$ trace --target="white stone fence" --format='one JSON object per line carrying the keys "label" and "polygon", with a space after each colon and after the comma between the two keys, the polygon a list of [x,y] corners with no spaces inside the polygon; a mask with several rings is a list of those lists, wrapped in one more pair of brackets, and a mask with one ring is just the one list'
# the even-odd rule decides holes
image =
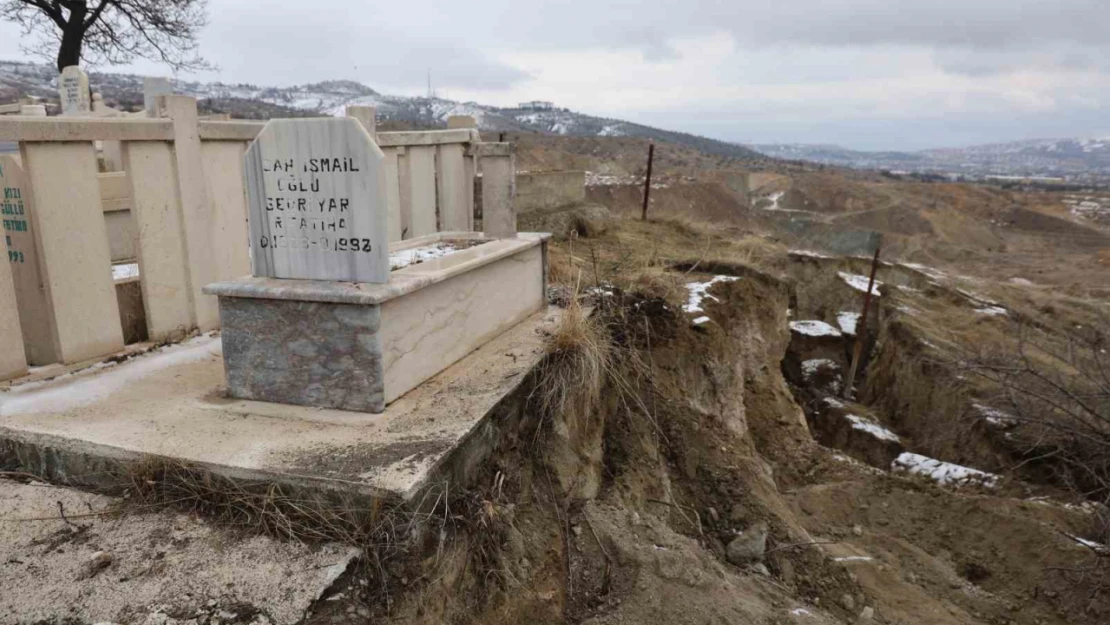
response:
{"label": "white stone fence", "polygon": [[[0,116],[0,141],[19,142],[21,167],[10,157],[3,161],[4,225],[9,263],[0,263],[0,381],[22,375],[28,364],[77,363],[116,353],[125,347],[111,263],[131,254],[137,259],[148,338],[156,342],[195,329],[206,331],[219,327],[217,299],[200,291],[207,284],[250,274],[246,197],[243,173],[243,153],[264,124],[260,122],[199,120],[195,98],[171,95],[158,97],[153,118]],[[516,233],[511,204],[514,185],[511,145],[481,143],[476,129],[374,133],[372,109],[352,106],[348,113],[366,125],[387,157],[388,234],[391,242],[444,231],[474,231],[474,180],[479,156],[484,160],[484,196],[487,232],[499,237]],[[122,173],[100,173],[96,146],[117,143]]]}

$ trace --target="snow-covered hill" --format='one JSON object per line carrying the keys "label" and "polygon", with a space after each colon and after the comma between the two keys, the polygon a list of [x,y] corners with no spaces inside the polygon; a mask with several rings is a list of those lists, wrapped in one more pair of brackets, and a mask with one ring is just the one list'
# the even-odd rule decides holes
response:
{"label": "snow-covered hill", "polygon": [[983,177],[993,176],[1064,177],[1070,179],[1110,176],[1110,138],[1096,139],[1040,139],[958,148],[925,150],[916,152],[867,152],[851,150],[833,145],[781,144],[750,145],[753,150],[778,158],[807,161],[858,168],[958,174]]}
{"label": "snow-covered hill", "polygon": [[[196,97],[207,111],[231,113],[234,117],[257,118],[303,115],[340,115],[348,105],[372,105],[378,108],[379,119],[400,121],[418,127],[442,127],[451,115],[469,115],[475,117],[480,129],[490,131],[524,131],[579,136],[627,136],[674,142],[696,148],[711,154],[736,158],[761,158],[758,154],[740,145],[688,134],[664,130],[618,120],[595,117],[564,109],[538,110],[493,107],[471,102],[458,102],[441,98],[393,96],[382,94],[360,83],[352,81],[329,81],[290,87],[269,87],[246,84],[207,83],[192,81],[176,81],[175,92]],[[21,96],[32,96],[57,100],[56,73],[51,65],[0,61],[0,101],[12,101]],[[103,95],[109,105],[135,110],[142,106],[142,77],[130,74],[90,73],[90,85]]]}

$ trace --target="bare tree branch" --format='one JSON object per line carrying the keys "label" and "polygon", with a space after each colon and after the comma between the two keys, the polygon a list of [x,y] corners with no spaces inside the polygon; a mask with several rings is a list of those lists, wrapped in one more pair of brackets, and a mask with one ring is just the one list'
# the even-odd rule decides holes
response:
{"label": "bare tree branch", "polygon": [[19,24],[27,36],[38,36],[22,47],[27,53],[54,57],[60,71],[64,66],[82,64],[93,66],[125,64],[140,58],[154,60],[165,64],[175,71],[207,69],[212,67],[198,54],[196,40],[206,23],[207,0],[0,0],[0,17]]}

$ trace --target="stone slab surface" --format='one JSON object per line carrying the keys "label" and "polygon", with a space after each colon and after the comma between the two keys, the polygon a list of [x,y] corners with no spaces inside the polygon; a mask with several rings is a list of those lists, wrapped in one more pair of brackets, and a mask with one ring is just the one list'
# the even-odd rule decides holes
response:
{"label": "stone slab surface", "polygon": [[385,406],[380,332],[381,308],[376,306],[221,297],[220,314],[223,326],[223,350],[230,394],[236,398],[271,401],[280,403],[379,413]]}
{"label": "stone slab surface", "polygon": [[154,454],[195,462],[230,477],[278,481],[304,487],[345,489],[362,494],[413,499],[432,483],[454,477],[458,467],[474,467],[488,451],[488,439],[480,435],[491,411],[503,405],[543,355],[544,334],[557,324],[560,310],[549,308],[533,315],[388,406],[380,415],[227,399],[224,392],[221,340],[209,336],[133,358],[129,361],[47,381],[27,383],[0,394],[0,444],[49,449],[54,462],[64,463],[67,456],[129,459]]}

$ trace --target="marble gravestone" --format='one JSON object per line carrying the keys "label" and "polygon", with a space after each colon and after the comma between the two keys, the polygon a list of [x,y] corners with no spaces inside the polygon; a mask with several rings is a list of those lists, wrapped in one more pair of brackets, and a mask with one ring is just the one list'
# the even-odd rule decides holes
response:
{"label": "marble gravestone", "polygon": [[73,65],[64,68],[59,76],[58,83],[61,110],[61,114],[67,116],[86,116],[90,114],[92,107],[88,76],[79,66]]}
{"label": "marble gravestone", "polygon": [[253,275],[257,277],[372,283],[387,283],[389,275],[384,155],[361,124],[354,118],[323,118],[315,119],[277,119],[269,121],[245,153]]}
{"label": "marble gravestone", "polygon": [[143,77],[143,91],[144,111],[151,117],[155,117],[157,108],[157,98],[162,95],[173,95],[173,86],[169,79],[162,77]]}
{"label": "marble gravestone", "polygon": [[[228,394],[233,398],[379,414],[393,401],[543,307],[546,301],[546,234],[492,241],[482,233],[450,232],[451,242],[474,242],[446,256],[390,272],[384,156],[362,124],[354,117],[307,119],[270,119],[244,155],[253,276],[204,286],[204,293],[218,296]],[[447,234],[437,233],[393,244],[398,252],[445,244]]]}

